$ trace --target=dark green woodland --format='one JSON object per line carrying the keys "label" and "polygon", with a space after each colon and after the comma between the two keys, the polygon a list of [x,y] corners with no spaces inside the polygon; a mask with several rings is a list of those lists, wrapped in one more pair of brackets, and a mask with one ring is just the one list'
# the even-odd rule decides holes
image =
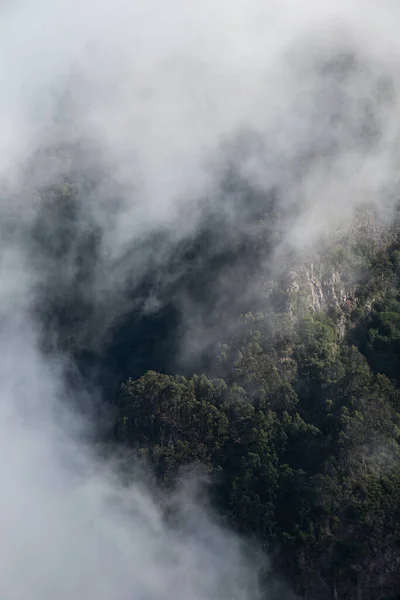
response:
{"label": "dark green woodland", "polygon": [[[37,310],[43,324],[43,345],[45,352],[68,351],[74,360],[69,383],[76,387],[89,380],[102,392],[107,424],[101,428],[101,443],[125,450],[127,469],[139,459],[165,490],[176,488],[188,468],[207,477],[210,502],[234,529],[252,539],[268,553],[274,574],[284,578],[301,598],[336,600],[395,600],[400,589],[400,230],[395,223],[381,230],[373,213],[361,211],[354,228],[341,237],[323,243],[314,257],[297,257],[289,252],[279,268],[268,258],[283,236],[283,215],[277,210],[273,195],[261,198],[248,189],[241,189],[249,207],[246,232],[230,239],[217,212],[206,220],[196,239],[183,238],[162,268],[171,275],[164,287],[159,283],[160,308],[148,314],[143,311],[143,300],[152,292],[158,271],[157,261],[132,281],[129,307],[110,324],[107,336],[96,336],[97,315],[93,300],[85,294],[102,241],[94,227],[80,235],[75,226],[81,216],[78,200],[83,188],[65,183],[42,200],[46,218],[39,214],[32,240],[49,259],[48,278],[38,296]],[[216,333],[206,341],[184,316],[182,297],[207,329]],[[60,260],[74,264],[74,280],[69,281],[56,268]],[[223,294],[219,285],[221,272],[230,274]],[[198,348],[186,361],[184,349],[191,344]],[[243,293],[256,280],[259,284],[254,294]],[[50,341],[47,331],[56,332]]]}

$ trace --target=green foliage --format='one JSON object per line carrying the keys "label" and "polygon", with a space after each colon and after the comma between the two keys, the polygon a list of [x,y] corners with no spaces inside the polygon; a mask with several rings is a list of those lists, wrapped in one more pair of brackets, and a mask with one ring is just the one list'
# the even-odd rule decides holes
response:
{"label": "green foliage", "polygon": [[[212,377],[194,375],[190,378],[148,372],[136,381],[129,380],[122,387],[119,399],[118,439],[153,463],[158,478],[165,486],[173,485],[182,466],[194,464],[206,470],[214,481],[214,500],[238,529],[256,536],[269,548],[273,548],[276,567],[290,577],[298,591],[307,598],[319,580],[324,582],[324,598],[384,598],[400,587],[400,357],[400,251],[393,247],[379,251],[371,244],[358,248],[359,264],[368,265],[369,281],[361,279],[352,312],[346,312],[348,331],[345,336],[338,326],[345,313],[338,308],[326,313],[305,314],[295,320],[286,312],[247,314],[240,317],[236,334],[220,346]],[[337,265],[350,265],[345,250],[339,248],[330,258]],[[362,299],[371,297],[375,300],[369,308]]]}

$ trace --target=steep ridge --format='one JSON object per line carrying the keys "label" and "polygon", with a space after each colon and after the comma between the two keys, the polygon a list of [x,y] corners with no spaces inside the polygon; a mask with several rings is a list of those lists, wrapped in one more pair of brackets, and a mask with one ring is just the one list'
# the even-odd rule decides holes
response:
{"label": "steep ridge", "polygon": [[277,282],[270,282],[265,299],[266,311],[239,316],[233,335],[221,344],[208,375],[186,377],[156,374],[153,370],[124,384],[118,398],[119,415],[115,434],[121,443],[153,464],[159,481],[168,487],[177,484],[181,467],[191,465],[210,474],[214,501],[237,529],[257,537],[272,554],[275,572],[286,575],[302,598],[329,600],[357,598],[364,600],[387,599],[400,588],[400,501],[400,394],[399,390],[400,310],[400,231],[394,225],[389,229],[372,220],[367,234],[359,225],[311,259],[304,259]]}

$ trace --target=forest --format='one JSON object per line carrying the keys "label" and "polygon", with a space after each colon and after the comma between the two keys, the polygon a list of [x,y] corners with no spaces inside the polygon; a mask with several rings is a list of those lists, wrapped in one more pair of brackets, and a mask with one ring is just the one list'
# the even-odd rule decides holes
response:
{"label": "forest", "polygon": [[[112,325],[111,334],[100,339],[94,333],[98,318],[84,291],[97,250],[95,232],[84,235],[84,249],[76,253],[76,274],[72,282],[55,282],[55,272],[49,268],[50,277],[38,297],[45,352],[64,351],[75,357],[68,377],[72,388],[90,380],[103,390],[104,425],[97,441],[106,453],[124,449],[124,474],[129,480],[130,467],[138,461],[153,473],[158,485],[168,491],[178,487],[188,468],[206,479],[211,504],[239,534],[255,540],[272,559],[272,576],[283,577],[302,599],[394,599],[400,584],[400,229],[394,220],[388,229],[371,209],[361,209],[355,227],[339,238],[325,242],[313,258],[304,257],[300,263],[288,255],[280,272],[264,271],[263,292],[247,298],[238,291],[261,273],[260,266],[279,241],[281,216],[273,201],[241,188],[252,209],[249,231],[239,243],[237,236],[218,247],[222,224],[213,230],[206,223],[196,239],[182,241],[166,270],[170,273],[162,307],[146,315],[142,303],[156,281],[150,270],[134,287],[129,310]],[[68,184],[50,190],[51,203],[42,198],[46,218],[38,217],[38,231],[32,235],[50,261],[71,260],[71,248],[76,246],[79,186]],[[201,344],[188,362],[178,353],[187,336],[199,335],[183,322],[181,301],[190,294],[206,325],[211,313],[217,335]],[[217,283],[219,273],[231,270],[228,304]],[[225,330],[216,326],[218,319],[230,324]],[[56,333],[51,345],[48,330]],[[185,260],[186,270],[176,269]]]}
{"label": "forest", "polygon": [[[214,358],[211,373],[185,377],[148,371],[139,378],[125,381],[117,397],[118,415],[115,437],[154,466],[158,480],[165,486],[175,485],[182,466],[195,464],[212,475],[214,501],[238,529],[258,538],[273,555],[277,571],[288,577],[303,598],[391,598],[400,585],[400,476],[399,459],[400,427],[399,354],[400,332],[400,258],[398,241],[371,257],[370,273],[365,284],[357,286],[355,298],[342,308],[302,315],[291,322],[285,313],[248,313],[239,317],[238,335],[222,344]],[[364,311],[362,297],[373,286],[380,287],[379,296],[369,311]],[[345,318],[345,333],[339,330],[337,322]],[[383,275],[378,266],[384,266],[384,281],[373,281]]]}

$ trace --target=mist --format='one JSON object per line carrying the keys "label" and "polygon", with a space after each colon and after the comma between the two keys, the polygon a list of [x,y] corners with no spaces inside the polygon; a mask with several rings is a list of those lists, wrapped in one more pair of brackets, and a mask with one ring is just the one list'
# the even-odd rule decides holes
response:
{"label": "mist", "polygon": [[[188,339],[196,333],[193,355],[233,325],[231,314],[265,301],[257,283],[287,266],[288,255],[317,254],[325,236],[348,229],[361,206],[368,205],[389,225],[397,205],[399,156],[398,135],[400,43],[397,30],[400,8],[392,1],[312,1],[207,0],[195,7],[182,0],[44,1],[16,0],[0,4],[0,123],[1,239],[0,272],[1,363],[0,368],[1,512],[2,552],[0,595],[11,600],[83,597],[100,599],[190,598],[196,600],[259,599],[259,564],[244,541],[224,526],[199,494],[183,489],[167,499],[134,467],[130,485],[122,485],[114,462],[101,460],[89,443],[97,426],[76,409],[76,405],[99,402],[104,391],[83,377],[71,392],[65,374],[75,368],[72,346],[61,342],[60,321],[43,318],[43,307],[63,302],[81,310],[63,318],[63,327],[93,356],[108,358],[116,327],[126,315],[156,315],[174,300],[169,337],[177,347],[172,351],[155,338],[146,343],[147,329],[135,331],[134,346],[149,343],[161,363],[169,353],[179,356],[188,351]],[[254,223],[272,202],[279,208],[281,228],[278,240],[258,259],[241,251],[255,234]],[[71,205],[56,207],[50,187],[79,182]],[[164,518],[165,505],[178,506],[178,525]],[[205,261],[196,262],[193,247],[202,242],[208,253]],[[139,360],[126,366],[138,372],[149,366]],[[204,305],[190,291],[196,284],[205,296]],[[217,261],[211,279],[203,279],[206,268]],[[224,256],[232,257],[232,269],[217,263]],[[193,273],[183,288],[180,280]]]}

